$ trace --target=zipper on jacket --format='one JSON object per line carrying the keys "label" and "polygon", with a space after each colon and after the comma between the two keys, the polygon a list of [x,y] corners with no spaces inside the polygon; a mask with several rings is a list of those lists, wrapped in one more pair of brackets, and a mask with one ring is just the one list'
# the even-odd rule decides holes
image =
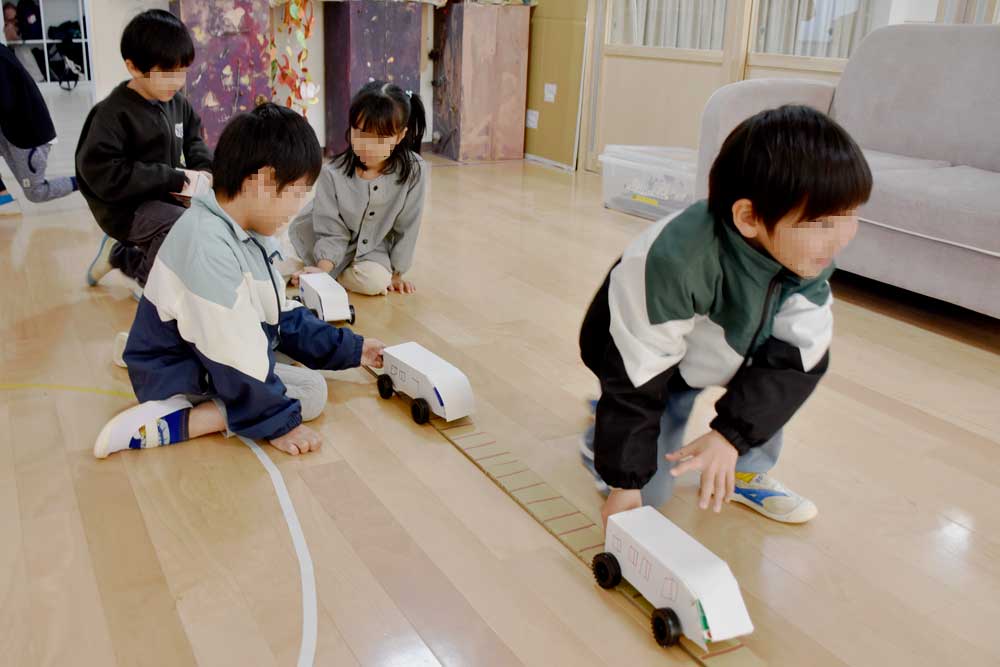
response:
{"label": "zipper on jacket", "polygon": [[166,126],[169,139],[168,148],[169,154],[167,163],[173,167],[174,161],[174,157],[173,155],[176,137],[175,136],[175,129],[170,124],[170,120],[166,113],[166,112],[162,103],[155,104],[159,112],[163,119]]}
{"label": "zipper on jacket", "polygon": [[781,275],[779,271],[771,280],[768,287],[764,304],[758,325],[752,337],[744,354],[744,367],[749,366],[751,361],[751,354],[758,337],[762,330],[767,319],[770,309],[775,286],[779,283]]}
{"label": "zipper on jacket", "polygon": [[254,237],[249,238],[258,248],[265,263],[269,275],[269,279],[275,294],[277,310],[277,321],[276,325],[278,338],[280,339],[280,315],[282,311],[281,306],[282,301],[279,295],[278,288],[274,281],[271,261],[268,257],[266,251],[260,243]]}

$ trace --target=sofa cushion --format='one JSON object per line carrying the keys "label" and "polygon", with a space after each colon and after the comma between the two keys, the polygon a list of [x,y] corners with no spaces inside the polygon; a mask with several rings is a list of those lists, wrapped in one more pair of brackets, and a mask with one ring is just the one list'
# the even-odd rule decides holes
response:
{"label": "sofa cushion", "polygon": [[987,171],[965,166],[911,170],[882,170],[875,174],[873,191],[870,200],[859,212],[862,219],[920,235],[992,253],[1000,253],[1000,173]]}
{"label": "sofa cushion", "polygon": [[838,83],[830,114],[863,146],[880,151],[937,160],[1000,172],[1000,100],[1000,25],[927,25],[905,24],[884,27],[871,32],[852,54]]}
{"label": "sofa cushion", "polygon": [[907,170],[940,168],[952,166],[949,162],[942,160],[930,160],[905,156],[868,149],[862,149],[872,171],[908,169]]}

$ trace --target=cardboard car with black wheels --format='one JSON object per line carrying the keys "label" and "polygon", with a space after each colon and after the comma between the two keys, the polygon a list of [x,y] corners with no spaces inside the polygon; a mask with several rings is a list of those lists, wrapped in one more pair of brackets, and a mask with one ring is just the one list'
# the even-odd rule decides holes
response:
{"label": "cardboard car with black wheels", "polygon": [[383,352],[383,370],[377,381],[380,396],[384,399],[391,399],[396,392],[412,398],[411,415],[417,424],[426,424],[433,415],[450,422],[471,415],[476,407],[471,385],[467,377],[456,367],[414,341],[385,348]]}
{"label": "cardboard car with black wheels", "polygon": [[607,524],[604,551],[593,558],[592,569],[598,584],[604,589],[612,589],[625,579],[655,608],[651,619],[652,633],[661,647],[674,645],[684,636],[706,651],[710,644],[750,634],[754,629],[736,580],[726,562],[721,559],[654,508],[645,506],[609,516]]}

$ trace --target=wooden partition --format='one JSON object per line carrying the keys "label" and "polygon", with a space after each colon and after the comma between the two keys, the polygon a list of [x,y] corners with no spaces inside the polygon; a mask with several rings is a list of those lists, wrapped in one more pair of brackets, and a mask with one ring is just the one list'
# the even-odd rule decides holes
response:
{"label": "wooden partition", "polygon": [[435,65],[434,122],[437,151],[454,160],[473,161],[520,159],[524,154],[524,142],[530,8],[526,6],[484,5],[473,3],[455,3],[435,11],[435,42],[438,59]]}

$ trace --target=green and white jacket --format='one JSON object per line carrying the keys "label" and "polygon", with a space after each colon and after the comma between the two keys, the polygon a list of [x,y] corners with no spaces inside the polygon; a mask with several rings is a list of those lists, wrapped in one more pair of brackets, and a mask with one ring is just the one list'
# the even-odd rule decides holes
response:
{"label": "green and white jacket", "polygon": [[652,226],[630,244],[597,293],[586,315],[580,338],[582,360],[601,382],[602,394],[596,412],[595,465],[605,482],[616,488],[641,488],[655,473],[660,420],[670,391],[723,385],[728,390],[716,404],[717,416],[710,425],[743,453],[773,437],[808,398],[827,369],[832,331],[832,296],[828,281],[833,266],[814,279],[801,279],[765,253],[750,246],[734,228],[712,217],[704,200]]}

